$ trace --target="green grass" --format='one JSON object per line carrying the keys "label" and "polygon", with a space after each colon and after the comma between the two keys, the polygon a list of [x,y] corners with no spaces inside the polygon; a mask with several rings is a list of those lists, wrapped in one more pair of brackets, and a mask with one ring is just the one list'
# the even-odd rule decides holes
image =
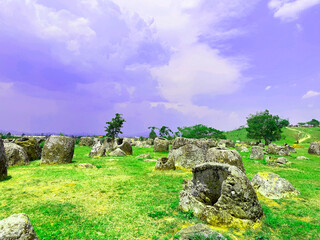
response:
{"label": "green grass", "polygon": [[[289,127],[284,129],[283,128],[282,139],[275,141],[276,144],[280,144],[281,145],[284,143],[291,144],[291,145],[296,143],[295,137],[296,131],[301,131],[304,135],[306,138],[309,134],[311,136],[307,140],[303,141],[304,144],[320,140],[320,128],[306,128],[302,127],[298,128],[293,128]],[[247,138],[247,133],[246,129],[238,129],[233,131],[225,132],[225,134],[228,139],[236,141],[238,140],[242,141],[246,141],[250,142],[255,140]]]}
{"label": "green grass", "polygon": [[[40,239],[131,239],[170,239],[183,227],[201,222],[190,212],[181,212],[178,208],[178,194],[182,187],[182,180],[191,178],[193,174],[181,170],[171,171],[154,171],[155,162],[145,162],[134,157],[148,152],[154,159],[169,153],[154,153],[151,148],[140,148],[134,147],[134,156],[93,158],[87,156],[91,148],[77,145],[75,151],[74,162],[70,164],[49,166],[41,165],[39,160],[31,162],[30,166],[13,167],[9,168],[10,179],[0,182],[0,220],[13,214],[23,212],[28,215]],[[231,239],[317,239],[320,229],[319,225],[320,219],[320,157],[307,154],[307,144],[296,153],[287,159],[293,164],[285,168],[267,166],[264,161],[250,161],[248,153],[242,153],[243,159],[247,174],[250,180],[257,172],[268,171],[276,173],[290,181],[302,194],[296,199],[270,200],[259,196],[266,215],[260,228],[243,231],[235,229],[219,229]],[[80,169],[75,166],[80,163],[90,163],[96,165],[98,169]],[[295,158],[300,155],[304,155],[312,159],[307,161],[300,161]]]}

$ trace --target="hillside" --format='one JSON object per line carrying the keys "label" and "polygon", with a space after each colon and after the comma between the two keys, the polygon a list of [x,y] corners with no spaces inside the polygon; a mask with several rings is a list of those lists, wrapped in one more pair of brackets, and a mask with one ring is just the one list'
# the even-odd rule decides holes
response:
{"label": "hillside", "polygon": [[[302,132],[303,137],[301,143],[307,144],[311,142],[318,141],[320,141],[320,128],[306,128],[288,127],[283,130],[282,139],[274,143],[281,144],[285,143],[292,144],[296,143],[295,136],[298,132]],[[255,141],[247,138],[247,133],[246,129],[238,129],[233,131],[225,132],[227,139],[244,141]]]}

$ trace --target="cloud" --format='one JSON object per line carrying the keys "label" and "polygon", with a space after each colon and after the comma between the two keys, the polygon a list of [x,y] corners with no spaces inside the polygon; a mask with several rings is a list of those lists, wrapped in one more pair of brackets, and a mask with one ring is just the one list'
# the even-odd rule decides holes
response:
{"label": "cloud", "polygon": [[268,86],[264,89],[267,91],[271,89],[271,86]]}
{"label": "cloud", "polygon": [[297,19],[302,12],[308,9],[320,4],[320,0],[270,0],[268,4],[269,8],[274,12],[274,17],[286,21],[292,21]]}
{"label": "cloud", "polygon": [[315,97],[319,95],[320,95],[320,92],[309,90],[311,91],[309,91],[304,95],[303,95],[302,99],[305,99]]}
{"label": "cloud", "polygon": [[[38,131],[68,131],[72,133],[85,131],[93,133],[103,128],[105,121],[121,110],[130,116],[130,127],[138,132],[147,125],[146,121],[153,121],[149,116],[162,116],[160,122],[173,116],[172,124],[196,122],[200,120],[186,109],[192,109],[208,121],[232,114],[207,107],[199,107],[191,101],[196,95],[209,94],[214,96],[233,93],[249,80],[242,74],[249,67],[248,60],[243,56],[225,56],[221,50],[208,44],[211,40],[222,41],[246,33],[244,29],[227,27],[226,22],[244,16],[253,9],[258,0],[166,0],[160,1],[138,0],[134,1],[120,0],[115,1],[109,0],[23,0],[19,1],[0,1],[0,44],[5,47],[0,47],[0,103],[14,101],[14,95],[19,96],[13,108],[6,107],[2,113],[10,118],[0,119],[0,126]],[[20,109],[29,109],[23,111],[26,121],[17,123],[20,115],[16,113]],[[142,107],[139,117],[133,112]]]}

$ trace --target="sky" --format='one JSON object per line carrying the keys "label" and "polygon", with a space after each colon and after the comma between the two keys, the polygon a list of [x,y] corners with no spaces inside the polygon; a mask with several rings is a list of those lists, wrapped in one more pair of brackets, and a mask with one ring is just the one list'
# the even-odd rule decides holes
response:
{"label": "sky", "polygon": [[246,118],[249,114],[269,109],[271,113],[289,119],[291,123],[303,122],[320,118],[320,31],[319,27],[320,11],[320,0],[164,0],[158,1],[140,0],[0,0],[0,130],[5,131],[15,131],[33,133],[62,132],[66,134],[103,134],[105,123],[120,112],[126,120],[123,131],[126,136],[142,135],[148,132],[148,126],[167,126],[175,130],[179,126],[202,124],[226,131],[246,124]]}

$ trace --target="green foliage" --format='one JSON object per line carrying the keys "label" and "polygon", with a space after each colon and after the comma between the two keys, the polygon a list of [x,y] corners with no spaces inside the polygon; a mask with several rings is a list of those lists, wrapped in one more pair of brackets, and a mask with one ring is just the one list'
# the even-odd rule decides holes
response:
{"label": "green foliage", "polygon": [[196,139],[203,138],[213,138],[226,139],[226,137],[224,133],[223,132],[213,128],[200,124],[196,125],[188,127],[178,127],[179,132],[176,133],[176,135],[187,138],[198,138]]}
{"label": "green foliage", "polygon": [[149,138],[154,139],[158,136],[157,135],[155,131],[155,129],[159,129],[153,126],[151,126],[147,128],[152,130],[150,131],[149,135]]}
{"label": "green foliage", "polygon": [[312,121],[306,122],[310,125],[313,125],[315,127],[319,127],[320,123],[318,120],[314,119],[310,120]]}
{"label": "green foliage", "polygon": [[155,211],[153,212],[149,212],[148,215],[149,217],[156,218],[164,218],[162,217],[167,216],[169,215],[165,212],[167,211]]}
{"label": "green foliage", "polygon": [[281,139],[282,128],[283,128],[289,125],[289,121],[284,119],[279,119],[281,118],[277,115],[271,115],[268,110],[263,111],[265,112],[259,112],[255,114],[250,114],[247,118],[247,123],[248,127],[247,130],[247,134],[248,138],[255,139],[261,141],[262,139],[265,140],[266,145],[267,144],[272,141],[279,140]]}
{"label": "green foliage", "polygon": [[173,134],[172,130],[168,127],[166,126],[162,126],[159,130],[159,135],[160,137],[169,138],[171,137],[171,134]]}
{"label": "green foliage", "polygon": [[123,123],[127,121],[120,116],[123,114],[116,113],[115,117],[109,122],[106,122],[107,126],[105,128],[107,138],[108,137],[112,138],[114,140],[118,135],[124,133],[121,130],[122,126],[123,128]]}
{"label": "green foliage", "polygon": [[60,136],[65,136],[61,131],[59,135]]}

